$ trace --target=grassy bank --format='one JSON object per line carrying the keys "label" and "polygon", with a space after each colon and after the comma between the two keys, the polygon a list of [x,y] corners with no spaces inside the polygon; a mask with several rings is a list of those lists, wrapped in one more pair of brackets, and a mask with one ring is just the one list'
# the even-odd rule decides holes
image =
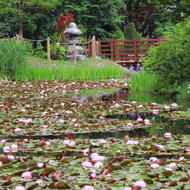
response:
{"label": "grassy bank", "polygon": [[15,76],[15,80],[20,81],[24,81],[39,80],[37,81],[45,80],[62,79],[85,80],[110,79],[108,78],[120,78],[124,77],[124,68],[114,63],[114,62],[102,59],[96,59],[94,60],[90,59],[85,60],[87,61],[76,62],[78,63],[73,63],[73,61],[69,61],[61,60],[57,61],[51,60],[50,61],[42,59],[31,57],[27,57],[26,61],[26,65],[18,66],[16,67]]}

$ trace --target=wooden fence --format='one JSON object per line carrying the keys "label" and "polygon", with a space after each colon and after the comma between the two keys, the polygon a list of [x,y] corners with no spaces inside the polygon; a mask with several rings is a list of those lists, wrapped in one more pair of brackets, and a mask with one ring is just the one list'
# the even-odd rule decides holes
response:
{"label": "wooden fence", "polygon": [[[97,40],[96,43],[96,56],[105,57],[117,62],[118,63],[123,65],[124,64],[128,64],[141,63],[141,58],[148,55],[147,51],[149,50],[151,46],[155,46],[160,44],[161,41],[166,41],[168,40],[164,39],[160,38],[154,39],[141,39],[127,40],[129,39],[121,40],[116,39],[106,40]],[[91,57],[92,53],[92,43],[87,43],[89,51],[88,52],[88,56]]]}

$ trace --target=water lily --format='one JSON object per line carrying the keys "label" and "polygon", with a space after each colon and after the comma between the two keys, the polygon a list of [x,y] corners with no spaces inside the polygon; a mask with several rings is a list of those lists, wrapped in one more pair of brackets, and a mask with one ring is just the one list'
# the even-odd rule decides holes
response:
{"label": "water lily", "polygon": [[30,172],[23,172],[21,176],[21,177],[26,178],[31,178],[32,177],[32,173]]}
{"label": "water lily", "polygon": [[177,163],[171,163],[167,166],[172,167],[179,167],[175,164]]}
{"label": "water lily", "polygon": [[40,168],[44,166],[44,164],[43,163],[39,163],[36,165]]}
{"label": "water lily", "polygon": [[4,146],[3,149],[4,152],[10,152],[11,149],[10,146]]}
{"label": "water lily", "polygon": [[96,162],[94,165],[95,168],[99,168],[104,165],[103,164],[102,162]]}
{"label": "water lily", "polygon": [[148,119],[144,119],[144,124],[146,125],[150,124],[150,121]]}
{"label": "water lily", "polygon": [[168,138],[172,137],[172,134],[169,132],[168,132],[164,134],[164,137]]}
{"label": "water lily", "polygon": [[126,187],[122,190],[133,190],[129,187]]}
{"label": "water lily", "polygon": [[135,187],[136,186],[143,187],[147,187],[147,185],[144,181],[140,180],[139,180],[135,182],[133,186]]}
{"label": "water lily", "polygon": [[85,185],[82,190],[94,190],[94,187],[89,185]]}
{"label": "water lily", "polygon": [[143,121],[143,119],[139,117],[138,119],[137,117],[137,121],[140,121],[138,122]]}
{"label": "water lily", "polygon": [[7,155],[7,158],[11,159],[15,159],[15,156],[13,155]]}
{"label": "water lily", "polygon": [[152,162],[157,162],[158,160],[158,158],[156,157],[151,157],[149,160]]}
{"label": "water lily", "polygon": [[160,150],[162,150],[164,147],[161,145],[156,145],[156,147]]}
{"label": "water lily", "polygon": [[129,127],[133,126],[133,123],[127,123],[127,127]]}
{"label": "water lily", "polygon": [[107,143],[107,141],[103,139],[102,139],[98,142],[105,144]]}
{"label": "water lily", "polygon": [[19,119],[19,122],[28,123],[32,122],[32,119]]}
{"label": "water lily", "polygon": [[180,162],[184,160],[186,158],[182,157],[179,157],[178,161]]}
{"label": "water lily", "polygon": [[97,153],[92,153],[94,154],[90,154],[92,155],[90,156],[93,162],[94,161],[100,161],[105,159],[105,157],[103,156],[101,156]]}
{"label": "water lily", "polygon": [[37,184],[40,184],[45,183],[43,181],[39,179],[39,180],[36,181]]}
{"label": "water lily", "polygon": [[12,190],[24,190],[26,189],[22,186],[14,186],[16,187]]}
{"label": "water lily", "polygon": [[19,128],[17,128],[13,131],[21,131],[21,129]]}
{"label": "water lily", "polygon": [[96,174],[95,173],[91,173],[90,176],[91,178],[95,179],[96,178]]}
{"label": "water lily", "polygon": [[88,149],[84,149],[83,152],[84,155],[88,155],[89,153],[89,149],[87,148]]}
{"label": "water lily", "polygon": [[150,167],[153,168],[159,168],[160,166],[161,165],[154,163],[156,164],[151,164]]}
{"label": "water lily", "polygon": [[164,109],[169,110],[170,108],[170,106],[164,106]]}
{"label": "water lily", "polygon": [[127,143],[127,144],[134,145],[138,145],[139,143],[139,141],[135,140],[136,141],[132,140],[128,140]]}
{"label": "water lily", "polygon": [[88,167],[92,167],[92,163],[88,161],[83,161],[81,165],[82,166]]}
{"label": "water lily", "polygon": [[152,110],[153,115],[154,114],[158,114],[160,112],[157,110]]}
{"label": "water lily", "polygon": [[172,103],[171,106],[173,107],[177,107],[179,105],[176,103]]}

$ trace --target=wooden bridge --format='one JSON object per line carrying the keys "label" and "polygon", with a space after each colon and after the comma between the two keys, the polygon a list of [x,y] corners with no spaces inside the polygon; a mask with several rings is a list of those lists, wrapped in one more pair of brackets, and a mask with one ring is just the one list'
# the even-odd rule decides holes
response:
{"label": "wooden bridge", "polygon": [[[122,40],[115,39],[107,40],[97,40],[96,43],[96,56],[99,56],[104,58],[108,58],[122,65],[133,65],[141,62],[142,57],[146,56],[148,55],[147,51],[149,50],[151,46],[155,46],[159,45],[161,41],[166,41],[168,40],[164,39],[160,38],[154,39],[139,39],[135,38],[134,40],[130,40],[126,39]],[[87,48],[89,49],[88,54],[89,57],[93,56],[92,55],[92,43],[87,43]]]}

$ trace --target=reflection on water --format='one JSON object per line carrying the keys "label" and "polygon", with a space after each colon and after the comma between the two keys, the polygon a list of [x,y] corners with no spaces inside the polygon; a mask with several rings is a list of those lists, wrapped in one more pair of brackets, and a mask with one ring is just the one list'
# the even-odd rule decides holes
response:
{"label": "reflection on water", "polygon": [[76,139],[80,138],[85,139],[94,139],[111,138],[121,138],[119,139],[126,137],[124,136],[135,137],[139,137],[137,138],[145,137],[149,136],[147,130],[145,129],[140,128],[138,129],[137,129],[129,131],[117,131],[103,132],[99,132],[81,133],[64,133],[57,135],[44,135],[28,136],[24,135],[20,136],[8,137],[4,137],[4,138],[12,140],[17,139],[40,139],[44,138],[49,139]]}

